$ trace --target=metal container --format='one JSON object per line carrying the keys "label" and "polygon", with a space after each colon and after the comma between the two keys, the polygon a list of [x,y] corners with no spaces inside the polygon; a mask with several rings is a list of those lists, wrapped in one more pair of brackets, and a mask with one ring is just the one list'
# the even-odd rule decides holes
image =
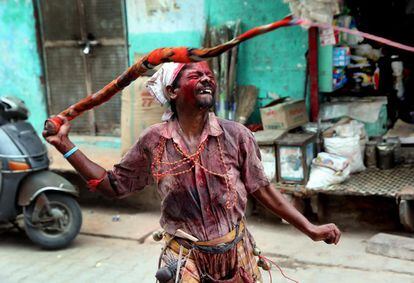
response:
{"label": "metal container", "polygon": [[258,144],[262,159],[262,162],[266,176],[271,182],[276,181],[277,183],[277,169],[276,156],[275,141],[286,133],[286,130],[263,130],[265,131],[260,131],[253,133]]}
{"label": "metal container", "polygon": [[401,143],[399,137],[390,137],[386,139],[386,142],[393,145],[394,147],[394,161],[396,165],[402,163],[401,145]]}
{"label": "metal container", "polygon": [[394,153],[395,145],[391,143],[385,143],[387,142],[383,143],[379,143],[376,147],[377,157],[377,164],[378,168],[383,169],[390,169],[394,167],[395,165],[395,160]]}
{"label": "metal container", "polygon": [[374,141],[368,141],[366,145],[365,152],[365,165],[369,168],[376,168],[377,166],[377,158],[376,149],[378,142]]}
{"label": "metal container", "polygon": [[275,141],[276,147],[277,168],[278,182],[282,183],[301,184],[306,184],[309,178],[310,166],[312,161],[316,154],[315,149],[315,145],[316,135],[307,133],[289,133]]}

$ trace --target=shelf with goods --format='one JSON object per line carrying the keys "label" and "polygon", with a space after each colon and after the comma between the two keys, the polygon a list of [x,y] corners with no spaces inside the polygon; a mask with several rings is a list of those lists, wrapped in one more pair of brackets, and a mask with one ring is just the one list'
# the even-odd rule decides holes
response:
{"label": "shelf with goods", "polygon": [[346,46],[342,45],[329,45],[323,46],[319,43],[318,50],[318,56],[319,58],[318,63],[319,75],[318,73],[319,87],[319,91],[325,93],[331,93],[345,85],[346,81],[345,67],[349,64],[350,58],[350,48]]}
{"label": "shelf with goods", "polygon": [[[321,107],[322,114],[326,106],[333,108],[344,107],[350,107],[348,115],[357,110],[351,105],[375,105],[382,101],[382,105],[378,112],[378,118],[374,121],[363,121],[369,136],[379,136],[385,134],[388,122],[387,107],[388,102],[382,91],[378,89],[379,81],[379,70],[377,60],[370,59],[378,52],[367,44],[356,44],[351,47],[344,43],[335,45],[325,45],[319,44],[318,54],[319,56],[318,64],[319,70],[319,89],[321,101],[325,102]],[[370,55],[362,56],[364,50],[370,50]],[[342,78],[336,74],[341,73]]]}

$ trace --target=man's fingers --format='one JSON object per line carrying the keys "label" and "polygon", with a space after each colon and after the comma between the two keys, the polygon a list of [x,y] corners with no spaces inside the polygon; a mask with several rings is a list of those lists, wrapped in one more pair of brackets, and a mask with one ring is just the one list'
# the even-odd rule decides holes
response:
{"label": "man's fingers", "polygon": [[341,237],[341,233],[339,229],[336,227],[335,232],[336,235],[335,240],[335,245],[337,245]]}
{"label": "man's fingers", "polygon": [[42,133],[42,135],[47,142],[50,142],[50,137],[52,137],[52,135],[50,135],[45,129]]}
{"label": "man's fingers", "polygon": [[63,123],[61,124],[65,124],[69,123],[69,119],[68,121],[67,117],[60,115],[56,116],[61,119]]}
{"label": "man's fingers", "polygon": [[314,240],[316,241],[320,241],[321,240],[328,244],[338,244],[339,241],[341,236],[341,232],[335,224],[332,223],[319,226],[319,231],[316,236]]}
{"label": "man's fingers", "polygon": [[335,236],[334,232],[330,232],[329,235],[328,234],[325,240],[325,243],[329,244],[333,244],[335,240]]}
{"label": "man's fingers", "polygon": [[338,234],[335,239],[334,245],[335,244],[336,246],[339,242],[340,238],[340,234]]}
{"label": "man's fingers", "polygon": [[337,244],[339,241],[341,234],[340,230],[339,230],[335,224],[332,223],[330,224],[325,225],[325,234],[323,237],[324,242],[328,244]]}
{"label": "man's fingers", "polygon": [[341,236],[341,233],[337,226],[334,224],[330,224],[331,231],[330,236],[332,240],[331,243],[336,244],[334,245],[338,244],[339,241]]}
{"label": "man's fingers", "polygon": [[327,244],[332,244],[332,240],[333,239],[329,238],[323,241]]}
{"label": "man's fingers", "polygon": [[62,120],[62,124],[60,128],[59,133],[62,135],[67,135],[69,132],[71,128],[71,125],[68,119],[64,116],[58,115],[57,117]]}
{"label": "man's fingers", "polygon": [[60,131],[66,134],[70,128],[71,126],[69,122],[65,122],[65,123],[61,125],[61,129]]}
{"label": "man's fingers", "polygon": [[329,236],[330,242],[333,243],[334,243],[336,239],[336,235],[335,231],[331,231],[330,235]]}

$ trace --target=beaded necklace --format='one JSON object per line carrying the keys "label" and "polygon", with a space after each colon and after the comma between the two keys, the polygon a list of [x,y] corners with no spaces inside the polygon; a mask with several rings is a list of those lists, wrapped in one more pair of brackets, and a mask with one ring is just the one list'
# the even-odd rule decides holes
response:
{"label": "beaded necklace", "polygon": [[[172,162],[162,161],[162,156],[166,146],[166,139],[161,136],[159,145],[155,148],[153,156],[154,156],[151,166],[151,171],[158,184],[158,182],[163,178],[167,176],[176,176],[188,173],[197,165],[205,172],[212,175],[223,178],[225,181],[227,192],[226,208],[228,209],[233,208],[237,200],[237,193],[231,185],[229,180],[228,169],[224,161],[224,155],[219,137],[216,137],[217,145],[220,155],[220,159],[225,173],[223,174],[212,171],[201,164],[201,154],[204,150],[208,141],[207,137],[198,147],[195,153],[189,155],[184,152],[176,142],[172,141],[175,150],[183,157],[180,160]],[[179,168],[187,164],[191,166],[187,169],[179,170]],[[161,171],[161,166],[171,167],[162,172]]]}

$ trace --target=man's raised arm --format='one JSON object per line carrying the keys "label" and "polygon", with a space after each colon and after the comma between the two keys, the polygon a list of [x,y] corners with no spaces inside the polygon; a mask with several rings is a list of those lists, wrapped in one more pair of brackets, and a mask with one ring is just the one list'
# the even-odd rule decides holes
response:
{"label": "man's raised arm", "polygon": [[99,187],[99,191],[109,197],[116,197],[116,194],[111,185],[108,178],[106,170],[97,164],[92,161],[75,146],[70,140],[68,136],[71,127],[69,122],[65,117],[61,117],[64,122],[56,135],[48,135],[43,131],[43,135],[47,142],[53,145],[58,151],[64,155],[69,162],[80,175],[87,181],[95,181]]}

